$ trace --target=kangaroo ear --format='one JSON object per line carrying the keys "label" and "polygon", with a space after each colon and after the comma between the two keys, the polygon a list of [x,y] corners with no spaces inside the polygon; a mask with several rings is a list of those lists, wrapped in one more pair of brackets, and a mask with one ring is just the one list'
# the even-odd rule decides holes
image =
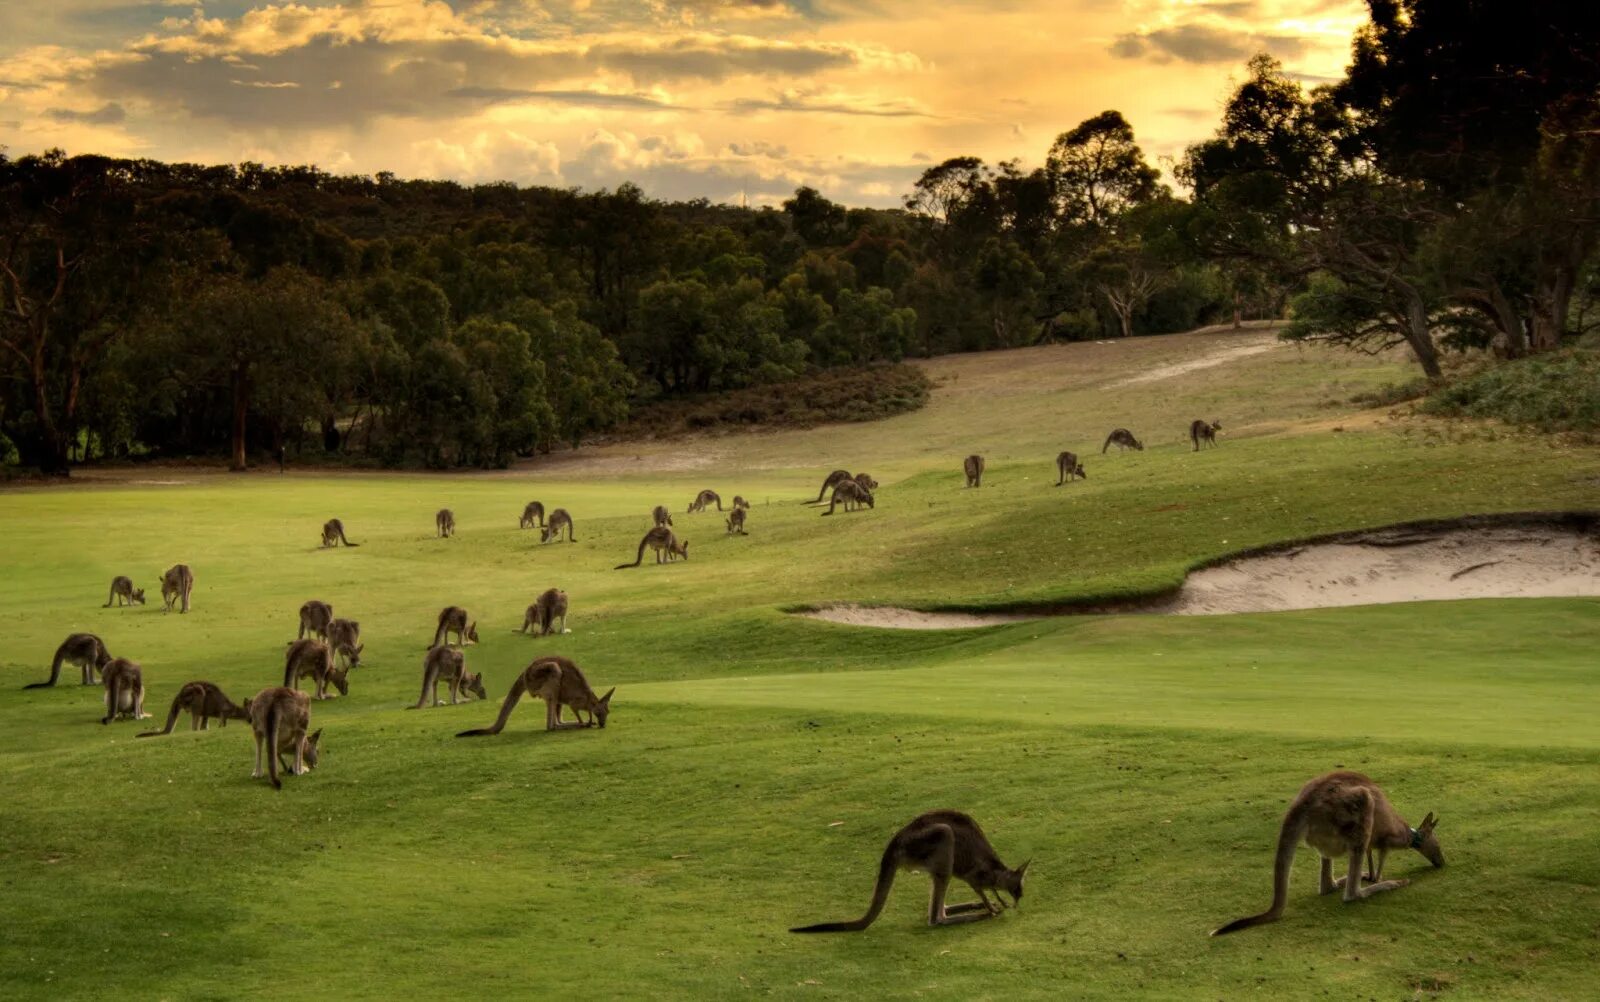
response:
{"label": "kangaroo ear", "polygon": [[356,654],[361,654],[364,650],[364,643],[357,646],[354,650]]}
{"label": "kangaroo ear", "polygon": [[615,691],[615,687],[612,687],[599,701],[601,705],[608,706],[611,698]]}
{"label": "kangaroo ear", "polygon": [[1422,821],[1419,830],[1425,833],[1431,832],[1436,826],[1438,822],[1438,818],[1435,813],[1430,811]]}
{"label": "kangaroo ear", "polygon": [[1023,876],[1031,864],[1031,858],[1025,861],[1015,871],[1018,877]]}
{"label": "kangaroo ear", "polygon": [[310,736],[309,742],[314,748],[318,743],[321,735],[323,731],[320,728]]}

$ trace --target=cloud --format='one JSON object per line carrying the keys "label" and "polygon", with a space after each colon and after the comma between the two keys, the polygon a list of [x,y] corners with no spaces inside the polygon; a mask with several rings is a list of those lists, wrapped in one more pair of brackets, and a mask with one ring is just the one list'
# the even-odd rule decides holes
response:
{"label": "cloud", "polygon": [[654,95],[639,93],[615,93],[587,90],[549,90],[506,88],[462,87],[446,92],[446,96],[488,104],[531,102],[544,102],[602,108],[652,110],[677,110],[678,106]]}
{"label": "cloud", "polygon": [[1235,63],[1263,50],[1282,56],[1298,56],[1306,49],[1304,40],[1294,35],[1266,35],[1205,23],[1188,23],[1119,35],[1110,48],[1113,55],[1128,59],[1148,57],[1157,62],[1179,61],[1193,64]]}
{"label": "cloud", "polygon": [[826,93],[804,89],[793,89],[776,93],[768,98],[737,98],[723,105],[724,110],[740,114],[764,112],[815,113],[889,118],[932,117],[911,102],[903,100],[884,100],[862,97],[836,92]]}
{"label": "cloud", "polygon": [[122,123],[126,118],[126,111],[119,103],[109,102],[96,109],[87,111],[53,107],[45,109],[44,115],[53,121],[65,123],[79,123],[97,125],[110,125]]}
{"label": "cloud", "polygon": [[523,185],[561,183],[561,155],[555,144],[535,140],[510,129],[496,133],[480,132],[466,143],[451,143],[435,138],[412,143],[410,169],[422,178],[457,179],[472,182],[510,181]]}

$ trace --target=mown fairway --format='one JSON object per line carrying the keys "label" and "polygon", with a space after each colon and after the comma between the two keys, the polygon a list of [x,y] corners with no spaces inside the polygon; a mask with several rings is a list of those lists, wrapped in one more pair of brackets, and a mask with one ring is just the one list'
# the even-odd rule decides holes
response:
{"label": "mown fairway", "polygon": [[[138,471],[148,482],[17,490],[0,495],[0,622],[8,639],[0,660],[0,998],[443,997],[1594,998],[1600,954],[1600,601],[1571,599],[1460,602],[1228,617],[1090,617],[957,632],[873,631],[787,616],[785,607],[833,600],[973,607],[1143,593],[1175,583],[1195,561],[1249,546],[1334,530],[1474,512],[1595,507],[1600,452],[1514,436],[1351,413],[1350,394],[1408,374],[1402,362],[1280,347],[1167,379],[1115,385],[1150,367],[1261,342],[1258,333],[1046,349],[930,362],[941,386],[928,410],[879,424],[605,449],[503,475],[225,475],[180,470]],[[1284,922],[1215,941],[1209,929],[1265,906],[1278,819],[1301,782],[1336,765],[1368,771],[1412,823],[1436,809],[1449,867],[1435,872],[1411,852],[1390,858],[1390,875],[1415,878],[1409,888],[1352,906],[1315,895],[1316,862],[1302,849]],[[313,705],[313,727],[324,727],[322,767],[277,792],[252,779],[249,727],[137,741],[188,678],[216,680],[238,701],[278,681],[299,603],[317,597],[361,622],[367,649],[348,698]],[[993,923],[926,929],[926,878],[903,874],[883,918],[862,935],[793,937],[787,926],[860,914],[885,840],[914,814],[938,806],[972,812],[1010,865],[1034,858],[1023,905]],[[457,741],[455,731],[490,723],[511,678],[536,652],[573,656],[599,690],[618,685],[608,729],[545,734],[542,703],[524,702],[501,737]],[[144,666],[151,722],[100,727],[100,689],[79,689],[73,667],[56,689],[31,691],[61,638],[89,630]],[[467,664],[486,673],[490,703],[414,711],[423,653],[443,604],[471,609],[482,637]],[[835,465],[872,471],[884,482],[876,511],[826,518],[799,504]],[[655,503],[670,505],[691,561],[625,571]],[[526,603],[551,584],[570,592],[572,635],[540,640],[514,634]],[[701,486],[753,500],[749,538],[727,538],[720,516],[680,514]],[[574,513],[578,543],[542,545],[516,519],[533,498]],[[156,575],[180,559],[196,569],[195,611],[162,615]],[[1193,456],[1179,439],[1192,417],[1221,418],[1222,447]],[[153,600],[132,610],[100,608],[114,574],[129,573]],[[1084,454],[1090,480],[1055,490],[1053,456],[1064,447]],[[1100,457],[1099,442],[1118,424],[1145,437],[1146,452]],[[360,549],[318,550],[320,522],[337,514]],[[960,457],[973,450],[990,456],[983,490],[961,490]],[[432,512],[454,508],[459,537],[433,539]]]}

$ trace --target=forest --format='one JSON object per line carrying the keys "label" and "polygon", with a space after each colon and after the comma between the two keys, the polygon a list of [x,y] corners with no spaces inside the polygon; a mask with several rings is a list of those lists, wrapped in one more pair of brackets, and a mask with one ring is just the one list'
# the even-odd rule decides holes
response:
{"label": "forest", "polygon": [[1444,353],[1473,349],[1508,360],[1552,351],[1594,327],[1600,296],[1600,50],[1600,16],[1590,5],[1482,0],[1471,18],[1436,0],[1370,0],[1371,22],[1357,34],[1345,77],[1309,88],[1264,53],[1245,66],[1213,134],[1158,171],[1122,114],[1109,109],[1060,134],[1036,166],[959,156],[927,168],[897,210],[849,208],[803,186],[778,208],[653,200],[632,184],[600,192],[328,174],[312,166],[196,165],[49,152],[0,158],[0,463],[62,475],[76,462],[135,456],[225,455],[235,470],[278,455],[389,465],[493,467],[618,428],[641,406],[699,394],[794,382],[826,370],[1061,340],[1158,334],[1249,317],[1289,317],[1285,337],[1333,340],[1364,351],[1406,344],[1427,380],[1440,380]]}

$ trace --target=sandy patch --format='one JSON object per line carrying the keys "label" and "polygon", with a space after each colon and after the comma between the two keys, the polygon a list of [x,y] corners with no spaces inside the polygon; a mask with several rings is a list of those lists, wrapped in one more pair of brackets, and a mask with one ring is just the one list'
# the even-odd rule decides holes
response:
{"label": "sandy patch", "polygon": [[1152,368],[1146,371],[1110,384],[1115,387],[1146,383],[1178,377],[1192,372],[1221,365],[1247,357],[1264,353],[1283,344],[1274,337],[1215,351],[1193,359]]}
{"label": "sandy patch", "polygon": [[802,614],[834,622],[904,629],[959,629],[1007,624],[1055,614],[1130,612],[1173,615],[1209,615],[1480,598],[1600,596],[1600,521],[1587,517],[1550,518],[1518,522],[1511,519],[1464,520],[1464,524],[1398,526],[1246,555],[1195,571],[1173,596],[1136,604],[988,614],[923,612],[883,607],[836,606]]}

